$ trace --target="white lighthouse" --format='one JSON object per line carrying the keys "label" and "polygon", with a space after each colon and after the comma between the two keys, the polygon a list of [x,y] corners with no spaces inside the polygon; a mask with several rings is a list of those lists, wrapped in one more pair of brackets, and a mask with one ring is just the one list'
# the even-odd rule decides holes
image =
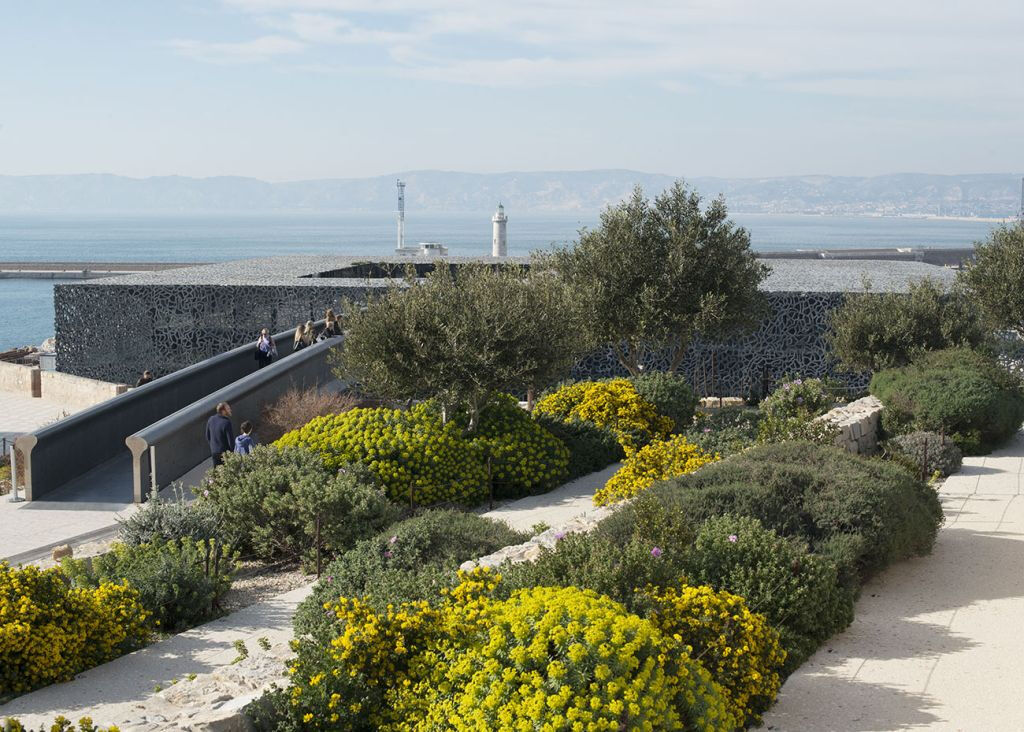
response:
{"label": "white lighthouse", "polygon": [[492,219],[493,226],[492,253],[492,257],[507,257],[507,224],[508,218],[504,211],[503,205],[499,203],[496,211]]}

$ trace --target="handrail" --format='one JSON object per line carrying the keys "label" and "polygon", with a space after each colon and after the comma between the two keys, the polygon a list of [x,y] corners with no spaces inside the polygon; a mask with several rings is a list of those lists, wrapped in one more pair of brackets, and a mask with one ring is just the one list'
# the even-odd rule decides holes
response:
{"label": "handrail", "polygon": [[209,449],[202,430],[219,402],[227,402],[231,405],[235,423],[248,420],[258,423],[263,405],[293,387],[324,383],[332,378],[328,357],[329,351],[343,342],[343,338],[331,338],[301,350],[200,399],[127,437],[124,441],[132,455],[134,501],[141,502],[155,487],[158,491],[179,479],[210,456]]}
{"label": "handrail", "polygon": [[[26,500],[37,500],[75,478],[117,456],[124,449],[125,437],[256,370],[255,340],[181,369],[17,439],[15,444],[23,461]],[[288,330],[275,335],[280,358],[291,354],[294,330]]]}

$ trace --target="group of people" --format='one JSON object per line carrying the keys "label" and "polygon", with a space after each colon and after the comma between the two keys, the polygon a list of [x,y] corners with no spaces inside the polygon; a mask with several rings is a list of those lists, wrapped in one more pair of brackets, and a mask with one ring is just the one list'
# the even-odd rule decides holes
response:
{"label": "group of people", "polygon": [[226,402],[222,402],[216,405],[215,414],[207,421],[205,434],[209,445],[214,466],[222,465],[224,454],[230,452],[245,455],[251,453],[257,444],[253,434],[253,424],[249,421],[243,421],[240,426],[240,434],[235,435],[231,416],[231,406]]}
{"label": "group of people", "polygon": [[[295,331],[292,349],[292,354],[317,342],[342,335],[341,327],[337,317],[331,308],[326,310],[323,327],[317,328],[312,320],[298,326]],[[276,343],[267,328],[262,328],[255,346],[255,358],[258,364],[258,368],[262,368],[273,362],[277,357],[278,353]]]}

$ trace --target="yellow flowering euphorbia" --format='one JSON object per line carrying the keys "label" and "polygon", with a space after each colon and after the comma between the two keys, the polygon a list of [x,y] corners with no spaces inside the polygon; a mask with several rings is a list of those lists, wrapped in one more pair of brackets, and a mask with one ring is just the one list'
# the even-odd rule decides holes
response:
{"label": "yellow flowering euphorbia", "polygon": [[659,590],[649,587],[646,592],[653,605],[651,620],[666,636],[679,636],[685,644],[692,648],[692,654],[722,687],[732,712],[747,726],[759,724],[761,713],[769,707],[775,698],[781,683],[779,675],[787,655],[780,645],[778,632],[771,627],[763,615],[752,613],[742,597],[706,586],[685,586]]}
{"label": "yellow flowering euphorbia", "polygon": [[624,464],[593,497],[595,505],[604,505],[632,497],[645,490],[656,482],[692,472],[704,465],[718,460],[719,456],[704,452],[681,436],[675,436],[668,440],[653,442],[628,457]]}
{"label": "yellow flowering euphorbia", "polygon": [[628,454],[652,440],[666,437],[674,427],[672,419],[658,414],[654,405],[642,397],[628,379],[613,379],[606,381],[593,381],[577,382],[563,387],[539,400],[535,407],[536,412],[553,416],[564,421],[575,419],[589,422],[612,430]]}
{"label": "yellow flowering euphorbia", "polygon": [[72,589],[57,569],[42,570],[34,566],[15,568],[0,562],[0,697],[71,679],[75,674],[110,660],[143,644],[149,636],[146,623],[148,615],[139,602],[137,591],[124,585],[104,583],[95,589]]}
{"label": "yellow flowering euphorbia", "polygon": [[374,473],[389,497],[396,502],[426,504],[445,501],[460,502],[476,502],[486,495],[486,470],[478,451],[462,437],[461,428],[453,422],[443,425],[439,416],[425,404],[408,410],[356,408],[344,413],[316,418],[303,427],[283,435],[274,445],[306,447],[320,454],[329,468],[335,468],[347,463],[361,462]]}

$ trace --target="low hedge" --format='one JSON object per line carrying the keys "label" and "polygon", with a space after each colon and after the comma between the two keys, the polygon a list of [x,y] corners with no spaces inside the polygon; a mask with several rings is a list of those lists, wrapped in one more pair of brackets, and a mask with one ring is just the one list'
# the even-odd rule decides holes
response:
{"label": "low hedge", "polygon": [[600,470],[624,458],[624,452],[614,433],[610,429],[598,426],[592,423],[574,419],[567,421],[545,414],[535,414],[534,418],[539,425],[562,441],[568,450],[567,480],[572,480]]}
{"label": "low hedge", "polygon": [[293,447],[258,446],[250,455],[226,454],[224,464],[213,471],[200,490],[199,501],[211,506],[226,537],[240,549],[266,561],[310,558],[314,550],[319,518],[321,550],[329,554],[344,551],[360,539],[370,536],[397,518],[398,511],[376,486],[372,473],[361,465],[328,465],[319,455],[309,450]]}
{"label": "low hedge", "polygon": [[514,531],[503,522],[484,518],[476,514],[449,510],[429,510],[420,515],[395,524],[372,538],[361,541],[327,566],[310,596],[298,608],[294,624],[296,635],[310,634],[322,639],[328,638],[330,621],[324,614],[323,605],[342,597],[362,597],[376,608],[436,596],[440,587],[450,583],[460,563],[492,553],[506,546],[520,543],[528,539],[527,535]]}
{"label": "low hedge", "polygon": [[870,390],[886,407],[882,414],[882,427],[888,435],[897,435],[917,431],[940,432],[952,438],[966,455],[987,453],[1017,432],[1024,420],[1024,398],[1017,378],[988,356],[966,348],[956,348],[922,354],[911,365],[877,372],[871,380]]}
{"label": "low hedge", "polygon": [[624,464],[593,497],[594,505],[601,506],[630,498],[647,489],[657,481],[690,473],[707,464],[717,460],[717,456],[703,452],[680,434],[665,440],[655,440],[628,456]]}
{"label": "low hedge", "polygon": [[662,502],[698,522],[728,514],[752,516],[782,535],[805,539],[817,552],[841,547],[854,565],[849,569],[863,575],[882,569],[897,560],[929,552],[944,516],[936,492],[904,468],[891,462],[853,455],[839,448],[804,442],[789,442],[757,446],[693,473],[658,484],[651,489]]}
{"label": "low hedge", "polygon": [[148,617],[136,590],[121,584],[102,583],[95,589],[74,588],[70,586],[58,569],[42,570],[34,566],[15,568],[0,562],[0,698],[71,679],[78,673],[111,660],[144,645],[150,635]]}

